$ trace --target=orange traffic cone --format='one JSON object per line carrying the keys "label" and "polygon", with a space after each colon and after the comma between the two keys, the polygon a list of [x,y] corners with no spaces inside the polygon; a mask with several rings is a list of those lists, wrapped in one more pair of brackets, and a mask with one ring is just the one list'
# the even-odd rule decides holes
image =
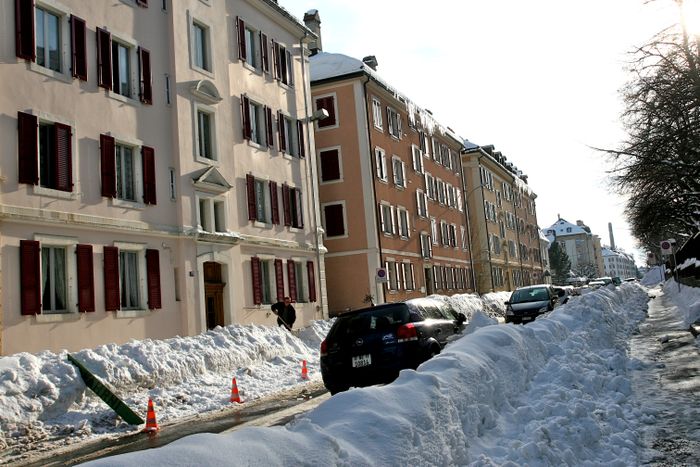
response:
{"label": "orange traffic cone", "polygon": [[142,432],[150,433],[154,433],[158,431],[159,427],[156,420],[156,416],[153,405],[153,402],[151,398],[149,398],[148,405],[147,414],[146,425]]}
{"label": "orange traffic cone", "polygon": [[310,377],[308,377],[307,360],[303,360],[302,364],[302,368],[301,375],[302,379],[306,380]]}
{"label": "orange traffic cone", "polygon": [[231,393],[230,402],[242,403],[241,399],[240,398],[236,380],[237,379],[233,378],[232,383],[232,388]]}

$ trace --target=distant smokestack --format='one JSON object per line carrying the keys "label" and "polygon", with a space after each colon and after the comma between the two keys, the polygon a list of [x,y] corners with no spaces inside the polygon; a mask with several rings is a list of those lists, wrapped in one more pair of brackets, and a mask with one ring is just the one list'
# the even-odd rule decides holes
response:
{"label": "distant smokestack", "polygon": [[613,231],[612,223],[610,222],[609,221],[608,225],[610,241],[610,247],[613,251],[614,250],[616,249],[615,242],[614,238]]}
{"label": "distant smokestack", "polygon": [[317,35],[317,39],[309,43],[309,49],[312,56],[322,51],[321,28],[320,26],[321,22],[319,13],[317,9],[312,9],[305,13],[303,20],[307,28],[309,29]]}
{"label": "distant smokestack", "polygon": [[367,56],[362,59],[363,63],[370,67],[372,70],[376,71],[377,69],[378,63],[376,58],[374,55],[370,55],[368,56]]}

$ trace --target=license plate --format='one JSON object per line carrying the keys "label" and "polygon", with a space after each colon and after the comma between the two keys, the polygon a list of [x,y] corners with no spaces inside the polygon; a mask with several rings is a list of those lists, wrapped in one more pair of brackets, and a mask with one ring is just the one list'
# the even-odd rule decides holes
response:
{"label": "license plate", "polygon": [[533,319],[534,318],[527,316],[522,317],[522,320],[525,321],[529,321]]}
{"label": "license plate", "polygon": [[365,355],[361,355],[352,357],[352,367],[355,368],[369,366],[371,363],[371,357],[370,353]]}

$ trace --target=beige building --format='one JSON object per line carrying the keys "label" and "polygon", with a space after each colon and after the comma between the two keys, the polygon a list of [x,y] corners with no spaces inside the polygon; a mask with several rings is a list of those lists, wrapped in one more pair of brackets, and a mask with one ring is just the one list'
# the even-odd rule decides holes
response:
{"label": "beige building", "polygon": [[[325,109],[330,116],[315,123],[315,136],[319,169],[320,203],[323,222],[329,308],[331,315],[373,303],[393,302],[438,293],[448,295],[472,291],[470,261],[459,159],[461,140],[453,131],[437,122],[427,110],[419,108],[377,74],[377,59],[367,56],[363,61],[343,55],[320,52],[320,41],[315,55],[311,57],[311,85],[314,110]],[[305,16],[306,25],[315,32],[319,31],[318,12],[312,11]]]}
{"label": "beige building", "polygon": [[527,184],[527,177],[492,146],[480,146],[465,140],[461,161],[464,169],[465,187],[465,199],[469,215],[469,222],[476,287],[479,293],[513,290],[518,287],[544,282],[545,278],[536,213],[535,194]]}
{"label": "beige building", "polygon": [[592,233],[590,228],[581,220],[577,220],[575,224],[568,221],[560,217],[554,224],[543,230],[550,242],[558,241],[568,256],[571,264],[571,272],[573,277],[583,277],[592,278],[604,275],[604,264],[600,237]]}
{"label": "beige building", "polygon": [[1,354],[81,348],[136,339],[192,335],[220,325],[235,323],[275,324],[269,305],[287,294],[296,301],[298,325],[326,315],[324,252],[318,219],[313,132],[310,123],[307,44],[315,35],[271,0],[241,0],[221,2],[211,0],[90,2],[75,0],[20,0],[0,5],[3,35],[0,80],[13,84],[0,93],[2,156],[0,187]]}

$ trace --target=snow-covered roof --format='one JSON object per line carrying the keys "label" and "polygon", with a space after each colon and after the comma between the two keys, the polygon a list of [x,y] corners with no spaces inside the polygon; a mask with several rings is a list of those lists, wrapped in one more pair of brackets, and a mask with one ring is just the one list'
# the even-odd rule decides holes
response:
{"label": "snow-covered roof", "polygon": [[[562,218],[559,219],[559,220],[545,230],[547,232],[550,230],[554,230],[556,236],[561,236],[574,235],[581,234],[590,235],[590,233],[582,227],[575,224],[569,222]],[[550,236],[548,233],[547,235],[549,238]]]}
{"label": "snow-covered roof", "polygon": [[359,72],[364,72],[371,75],[377,73],[360,60],[343,54],[334,53],[321,52],[310,57],[310,78],[312,82],[326,79],[339,77]]}
{"label": "snow-covered roof", "polygon": [[547,237],[542,230],[538,229],[539,236],[540,240],[544,240],[550,243],[554,242],[552,241],[554,240]]}

